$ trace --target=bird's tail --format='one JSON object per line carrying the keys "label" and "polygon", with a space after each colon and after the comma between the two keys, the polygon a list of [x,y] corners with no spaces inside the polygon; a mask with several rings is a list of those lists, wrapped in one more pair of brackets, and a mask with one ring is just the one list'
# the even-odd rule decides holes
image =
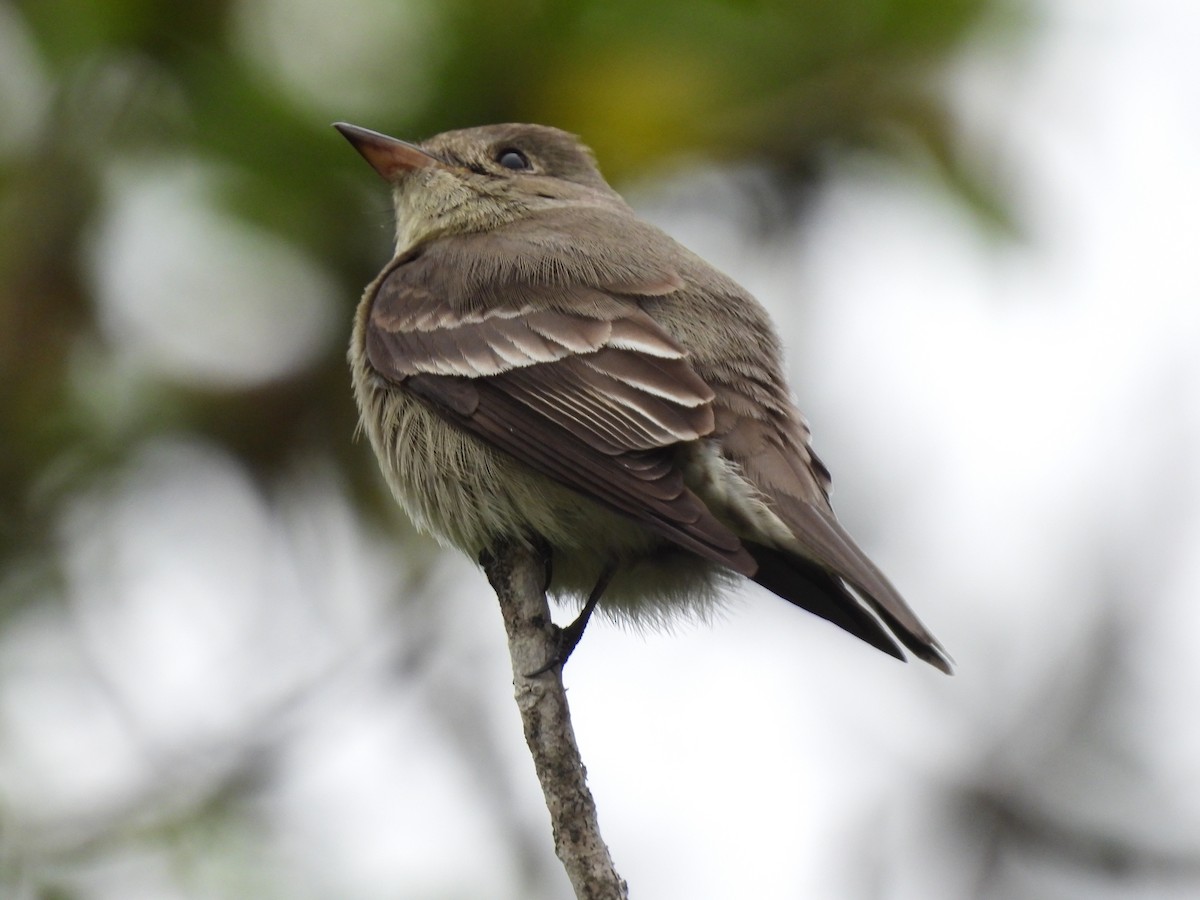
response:
{"label": "bird's tail", "polygon": [[[827,620],[876,648],[901,660],[905,659],[901,644],[918,657],[948,674],[952,672],[950,660],[935,639],[918,623],[915,629],[890,612],[899,595],[884,581],[890,591],[886,598],[876,598],[858,584],[853,585],[802,556],[748,541],[745,546],[758,563],[758,571],[751,577],[755,582],[795,605]],[[856,596],[855,591],[864,595],[863,600]]]}

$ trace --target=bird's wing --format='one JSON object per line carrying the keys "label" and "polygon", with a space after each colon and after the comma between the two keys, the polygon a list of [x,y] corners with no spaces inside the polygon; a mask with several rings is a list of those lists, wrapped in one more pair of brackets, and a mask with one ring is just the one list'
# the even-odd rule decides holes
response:
{"label": "bird's wing", "polygon": [[[685,485],[675,459],[675,445],[701,438],[713,429],[712,390],[692,369],[685,351],[631,300],[601,289],[516,279],[490,283],[488,302],[454,296],[454,285],[439,290],[439,270],[452,282],[462,274],[435,255],[415,254],[398,261],[379,283],[367,321],[366,350],[371,365],[381,375],[428,402],[441,416],[542,474],[636,520],[682,546],[749,576],[757,566],[736,535],[723,525]],[[665,290],[670,277],[648,279],[644,291]],[[638,284],[622,284],[622,291],[635,293]]]}

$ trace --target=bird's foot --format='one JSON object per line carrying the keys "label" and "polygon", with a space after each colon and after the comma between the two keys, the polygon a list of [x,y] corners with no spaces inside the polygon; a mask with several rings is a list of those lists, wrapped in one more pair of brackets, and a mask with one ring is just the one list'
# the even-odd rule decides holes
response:
{"label": "bird's foot", "polygon": [[615,567],[609,565],[603,571],[578,616],[565,629],[552,625],[555,631],[555,649],[546,663],[525,676],[532,678],[552,670],[561,670],[579,643],[590,619],[604,591],[611,580]]}

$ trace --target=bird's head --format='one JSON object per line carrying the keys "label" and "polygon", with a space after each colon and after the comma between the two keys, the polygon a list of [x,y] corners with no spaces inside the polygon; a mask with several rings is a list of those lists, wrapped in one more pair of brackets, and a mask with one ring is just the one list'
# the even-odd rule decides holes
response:
{"label": "bird's head", "polygon": [[397,250],[402,250],[438,235],[490,230],[539,210],[567,204],[624,206],[624,201],[606,183],[590,150],[573,135],[553,127],[529,124],[498,124],[444,132],[416,145],[353,125],[338,122],[335,126],[393,188],[397,219]]}

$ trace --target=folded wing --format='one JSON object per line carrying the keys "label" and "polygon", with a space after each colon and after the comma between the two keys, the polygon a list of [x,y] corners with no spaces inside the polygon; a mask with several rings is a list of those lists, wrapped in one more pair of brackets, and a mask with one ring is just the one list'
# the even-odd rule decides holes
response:
{"label": "folded wing", "polygon": [[593,288],[515,285],[507,297],[494,297],[486,309],[457,310],[437,290],[437,271],[420,255],[396,266],[381,283],[374,298],[366,335],[367,354],[374,370],[425,400],[444,417],[538,472],[636,520],[674,542],[748,576],[758,567],[737,536],[721,523],[685,485],[675,459],[675,445],[704,437],[713,429],[712,392],[688,364],[687,353],[632,301]]}

